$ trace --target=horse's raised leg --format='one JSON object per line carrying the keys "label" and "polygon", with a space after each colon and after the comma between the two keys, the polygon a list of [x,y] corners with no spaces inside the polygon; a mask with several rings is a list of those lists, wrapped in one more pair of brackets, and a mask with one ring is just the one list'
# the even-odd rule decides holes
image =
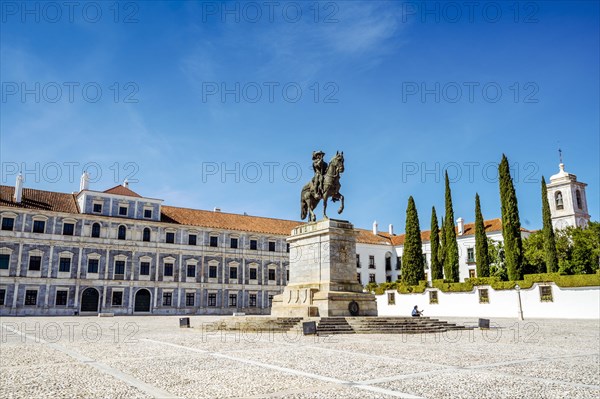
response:
{"label": "horse's raised leg", "polygon": [[338,214],[341,214],[343,212],[344,208],[344,197],[340,192],[339,195],[341,202],[340,206],[338,210]]}
{"label": "horse's raised leg", "polygon": [[327,215],[326,214],[327,202],[328,198],[329,197],[325,196],[323,198],[323,213],[324,219],[328,219]]}

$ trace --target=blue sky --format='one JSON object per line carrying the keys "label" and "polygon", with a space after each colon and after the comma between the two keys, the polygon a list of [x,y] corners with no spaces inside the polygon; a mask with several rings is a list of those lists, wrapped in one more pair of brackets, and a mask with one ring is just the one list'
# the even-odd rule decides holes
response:
{"label": "blue sky", "polygon": [[341,183],[347,206],[341,217],[367,229],[375,219],[383,231],[390,223],[403,232],[408,196],[415,197],[422,228],[429,227],[432,205],[442,216],[444,200],[443,174],[446,167],[452,179],[455,216],[473,221],[475,192],[480,193],[484,218],[500,217],[499,193],[495,167],[505,152],[512,166],[523,226],[532,230],[541,227],[540,179],[558,172],[558,148],[562,148],[566,169],[588,184],[587,199],[593,221],[599,218],[600,97],[599,2],[480,2],[473,9],[469,2],[340,1],[336,2],[150,2],[81,2],[71,10],[62,3],[1,2],[1,143],[2,184],[14,185],[16,167],[25,171],[27,187],[66,192],[78,191],[81,169],[87,164],[93,181],[91,189],[105,190],[128,176],[133,190],[172,205],[299,220],[299,190],[311,177],[311,151],[321,149],[329,160],[337,150],[344,151],[346,167]]}

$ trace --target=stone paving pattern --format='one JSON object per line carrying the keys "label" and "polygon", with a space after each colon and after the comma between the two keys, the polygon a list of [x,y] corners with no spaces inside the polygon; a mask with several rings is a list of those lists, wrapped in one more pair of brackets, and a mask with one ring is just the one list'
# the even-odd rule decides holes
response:
{"label": "stone paving pattern", "polygon": [[[4,317],[0,319],[2,336],[0,347],[0,398],[333,398],[524,398],[596,398],[600,396],[600,325],[598,320],[535,320],[493,319],[491,330],[451,331],[439,334],[396,335],[386,334],[315,336],[262,332],[216,332],[214,323],[223,317],[191,316],[192,329],[179,328],[178,317],[171,316],[111,317]],[[445,319],[458,324],[476,325],[477,319]]]}

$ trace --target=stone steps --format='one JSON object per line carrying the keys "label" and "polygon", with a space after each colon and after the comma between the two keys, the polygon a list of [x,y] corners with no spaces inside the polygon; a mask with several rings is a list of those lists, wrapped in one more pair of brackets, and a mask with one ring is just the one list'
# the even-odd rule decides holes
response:
{"label": "stone steps", "polygon": [[452,330],[458,330],[469,329],[466,327],[443,321],[426,317],[418,318],[404,317],[324,317],[318,321],[317,332],[319,335],[340,334],[352,334],[356,333],[369,334],[378,333],[401,334],[437,333]]}

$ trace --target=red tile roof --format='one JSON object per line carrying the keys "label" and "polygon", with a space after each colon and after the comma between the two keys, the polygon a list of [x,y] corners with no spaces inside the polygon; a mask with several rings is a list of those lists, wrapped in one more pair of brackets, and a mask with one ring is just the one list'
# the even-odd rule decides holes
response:
{"label": "red tile roof", "polygon": [[[501,219],[497,218],[498,219],[493,219],[484,221],[484,225],[486,233],[502,231],[502,224]],[[455,229],[457,237],[460,237],[474,235],[475,233],[474,223],[469,223],[464,225],[464,231],[462,236],[458,236],[458,229],[456,226]],[[393,245],[403,245],[405,240],[405,233],[400,235],[394,236],[391,240]],[[421,238],[423,242],[430,241],[431,234],[430,230],[426,230],[421,232]]]}
{"label": "red tile roof", "polygon": [[22,198],[21,203],[16,203],[13,198],[14,192],[14,187],[10,186],[0,186],[0,206],[16,207],[21,208],[70,213],[79,213],[75,194],[70,194],[23,188]]}
{"label": "red tile roof", "polygon": [[128,188],[121,185],[116,186],[104,191],[104,193],[126,196],[142,198],[141,196]]}

